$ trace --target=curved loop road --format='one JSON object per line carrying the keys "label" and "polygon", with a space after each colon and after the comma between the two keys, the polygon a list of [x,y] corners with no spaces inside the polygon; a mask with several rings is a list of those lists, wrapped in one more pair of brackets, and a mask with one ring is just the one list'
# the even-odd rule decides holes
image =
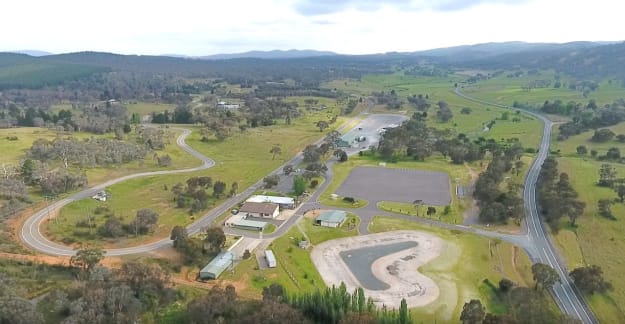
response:
{"label": "curved loop road", "polygon": [[[189,129],[181,128],[171,128],[177,130],[181,130],[182,134],[177,139],[177,145],[185,151],[200,160],[202,163],[199,167],[175,170],[168,170],[137,173],[110,180],[106,182],[81,191],[69,197],[56,202],[37,212],[27,219],[23,225],[20,235],[23,242],[33,249],[48,254],[62,256],[71,256],[75,254],[75,250],[70,247],[60,244],[51,241],[42,234],[41,229],[41,225],[52,212],[62,207],[75,201],[91,197],[108,186],[132,179],[142,177],[158,175],[163,175],[192,172],[207,169],[215,165],[213,160],[196,151],[184,141],[191,132]],[[169,243],[170,239],[165,239],[160,241],[145,245],[135,247],[106,250],[106,254],[112,256],[144,252],[149,251]]]}

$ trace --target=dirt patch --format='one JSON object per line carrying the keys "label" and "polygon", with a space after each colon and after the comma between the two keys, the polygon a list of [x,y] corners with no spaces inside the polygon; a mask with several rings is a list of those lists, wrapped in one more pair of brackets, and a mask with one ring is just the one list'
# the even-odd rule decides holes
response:
{"label": "dirt patch", "polygon": [[304,217],[307,218],[311,219],[315,219],[321,214],[329,210],[321,209],[313,209],[315,210],[308,211],[304,213]]}
{"label": "dirt patch", "polygon": [[419,268],[439,256],[444,246],[444,241],[436,236],[427,233],[415,231],[394,231],[388,232],[337,239],[324,242],[316,246],[311,253],[311,258],[324,280],[327,286],[338,285],[342,282],[346,284],[348,291],[367,285],[360,282],[355,273],[344,261],[341,256],[342,253],[369,248],[373,250],[377,247],[404,242],[416,242],[416,245],[378,258],[374,260],[368,260],[367,265],[360,265],[360,267],[369,267],[373,276],[390,288],[384,289],[365,289],[365,293],[372,298],[377,305],[385,305],[389,307],[399,308],[401,300],[405,298],[409,307],[417,307],[429,304],[436,300],[440,293],[438,285],[430,278],[418,272]]}

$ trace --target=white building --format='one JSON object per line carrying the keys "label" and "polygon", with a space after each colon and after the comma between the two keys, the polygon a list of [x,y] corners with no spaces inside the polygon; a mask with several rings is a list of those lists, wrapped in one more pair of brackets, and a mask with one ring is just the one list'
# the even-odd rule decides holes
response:
{"label": "white building", "polygon": [[295,209],[295,202],[293,198],[289,197],[270,196],[260,195],[255,195],[248,198],[245,202],[265,203],[269,203],[278,204],[280,208],[287,209]]}
{"label": "white building", "polygon": [[266,250],[265,253],[265,258],[268,264],[269,269],[270,268],[274,268],[277,266],[277,262],[275,256],[272,251],[273,250]]}

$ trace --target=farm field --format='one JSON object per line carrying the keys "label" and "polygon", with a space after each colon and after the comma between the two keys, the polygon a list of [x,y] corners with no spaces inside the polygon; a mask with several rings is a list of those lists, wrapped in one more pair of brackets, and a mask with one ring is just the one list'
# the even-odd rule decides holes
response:
{"label": "farm field", "polygon": [[[586,202],[585,214],[578,219],[576,228],[565,225],[554,237],[559,249],[564,257],[570,270],[580,266],[595,264],[601,266],[606,279],[612,283],[614,289],[605,295],[597,295],[587,298],[597,317],[603,323],[625,322],[625,281],[622,276],[625,266],[625,262],[622,257],[622,252],[625,248],[625,239],[622,234],[625,230],[625,221],[622,217],[625,213],[625,205],[621,203],[613,203],[611,207],[613,213],[617,219],[611,220],[599,216],[597,210],[597,200],[602,199],[613,199],[618,198],[612,189],[597,186],[599,168],[602,162],[579,158],[561,157],[558,161],[560,171],[571,175],[570,180],[579,195],[580,200]],[[620,177],[625,176],[625,165],[612,164],[616,169]]]}
{"label": "farm field", "polygon": [[[547,100],[552,101],[556,99],[560,99],[564,102],[572,101],[583,102],[585,103],[592,99],[596,100],[598,105],[606,104],[623,97],[623,89],[618,82],[611,82],[610,79],[601,81],[597,90],[591,92],[585,99],[581,91],[571,90],[564,86],[560,88],[554,88],[555,78],[555,73],[552,71],[540,72],[540,75],[527,75],[517,78],[508,78],[505,73],[487,80],[479,81],[473,84],[463,85],[463,92],[471,96],[484,100],[511,106],[514,101],[524,104],[533,105],[541,105]],[[528,91],[523,89],[528,83],[535,80],[552,80],[552,86],[545,88],[535,88]],[[572,80],[564,78],[561,82],[566,85]]]}
{"label": "farm field", "polygon": [[[551,151],[555,151],[559,153],[560,156],[573,157],[580,157],[577,153],[576,148],[581,145],[586,146],[588,151],[587,155],[589,159],[593,159],[590,156],[590,152],[595,149],[598,153],[598,156],[604,155],[611,147],[623,148],[624,143],[618,142],[615,138],[607,142],[601,143],[590,141],[594,133],[594,130],[590,130],[574,136],[569,137],[566,141],[557,141],[558,130],[556,125],[553,130],[553,133],[551,145]],[[625,123],[619,123],[619,124],[604,128],[612,130],[616,135],[625,134]]]}

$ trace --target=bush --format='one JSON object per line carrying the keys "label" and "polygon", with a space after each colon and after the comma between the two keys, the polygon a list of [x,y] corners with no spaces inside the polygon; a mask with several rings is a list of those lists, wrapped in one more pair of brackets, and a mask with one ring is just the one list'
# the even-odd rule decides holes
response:
{"label": "bush", "polygon": [[355,203],[356,200],[352,197],[344,197],[342,200],[345,202],[352,203],[352,204]]}
{"label": "bush", "polygon": [[246,249],[244,252],[242,257],[244,258],[242,259],[249,259],[251,256],[251,254],[249,250],[250,249]]}
{"label": "bush", "polygon": [[316,188],[319,183],[319,181],[315,179],[311,181],[309,187],[312,189]]}

